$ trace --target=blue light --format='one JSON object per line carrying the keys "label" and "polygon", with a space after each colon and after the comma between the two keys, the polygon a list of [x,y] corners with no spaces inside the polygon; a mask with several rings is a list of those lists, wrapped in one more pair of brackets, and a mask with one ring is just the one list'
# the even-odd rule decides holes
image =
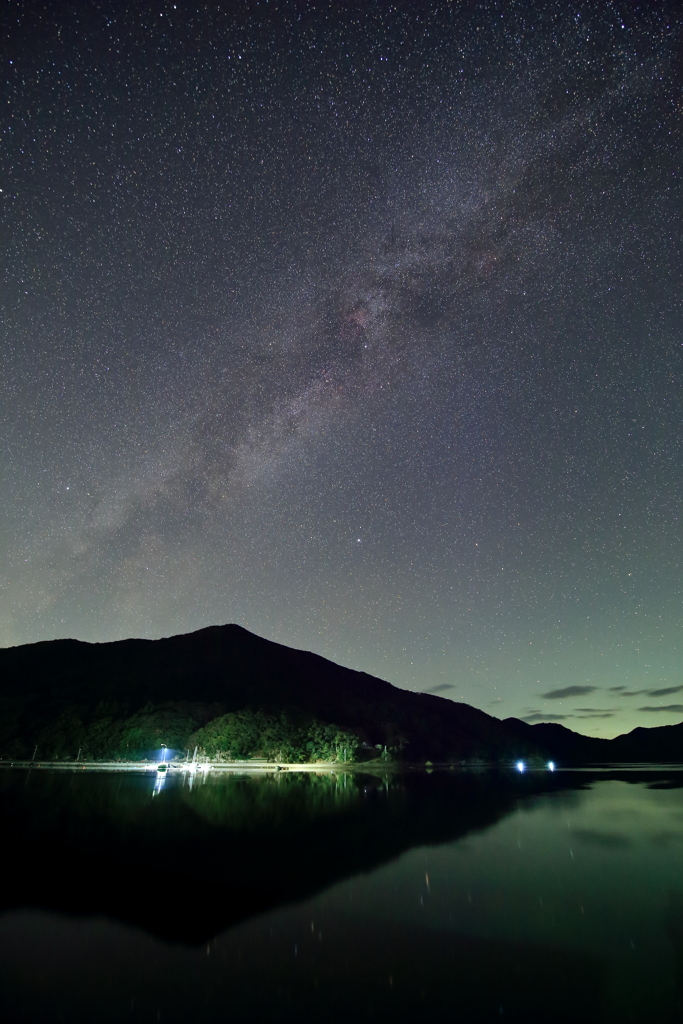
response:
{"label": "blue light", "polygon": [[522,761],[518,761],[516,765],[518,772],[522,773],[525,771],[526,767],[525,763]]}
{"label": "blue light", "polygon": [[553,761],[549,761],[547,765],[548,770],[552,772],[555,770],[555,764]]}

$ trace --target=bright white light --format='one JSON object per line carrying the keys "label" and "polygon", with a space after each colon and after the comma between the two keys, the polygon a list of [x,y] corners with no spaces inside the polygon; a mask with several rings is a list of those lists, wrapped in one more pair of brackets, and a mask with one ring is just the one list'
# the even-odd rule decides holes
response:
{"label": "bright white light", "polygon": [[518,761],[516,765],[517,770],[521,773],[525,772],[526,767],[525,763],[522,761]]}
{"label": "bright white light", "polygon": [[553,761],[549,761],[547,765],[548,770],[552,772],[555,770],[555,764]]}

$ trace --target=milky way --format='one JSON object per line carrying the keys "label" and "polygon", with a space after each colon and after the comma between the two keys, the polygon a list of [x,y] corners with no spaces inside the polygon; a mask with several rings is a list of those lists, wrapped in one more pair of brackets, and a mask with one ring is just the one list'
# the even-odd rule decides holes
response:
{"label": "milky way", "polygon": [[182,632],[233,620],[273,640],[309,649],[409,688],[440,693],[499,715],[554,721],[600,735],[683,719],[681,580],[682,419],[681,314],[681,16],[674,4],[646,12],[635,6],[550,4],[246,4],[200,7],[16,4],[4,45],[2,212],[4,228],[2,574],[0,643],[7,645],[68,636],[94,641]]}

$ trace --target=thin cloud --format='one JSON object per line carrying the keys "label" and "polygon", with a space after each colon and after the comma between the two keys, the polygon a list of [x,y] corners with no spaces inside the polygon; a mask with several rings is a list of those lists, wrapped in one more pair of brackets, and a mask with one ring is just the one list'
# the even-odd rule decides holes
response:
{"label": "thin cloud", "polygon": [[643,712],[660,712],[679,713],[683,713],[683,704],[670,704],[672,705],[660,706],[646,706],[638,708],[638,711]]}
{"label": "thin cloud", "polygon": [[432,688],[422,692],[434,694],[455,688],[454,684],[440,684]]}
{"label": "thin cloud", "polygon": [[583,696],[596,691],[599,687],[591,686],[574,685],[550,691],[539,695],[545,699],[563,699],[569,697]]}
{"label": "thin cloud", "polygon": [[579,720],[584,720],[594,718],[606,718],[614,716],[613,712],[593,712],[588,714],[584,714],[576,716]]}
{"label": "thin cloud", "polygon": [[539,722],[560,721],[572,717],[569,715],[545,714],[541,712],[536,712],[527,716],[523,716],[521,720],[529,723],[534,722]]}
{"label": "thin cloud", "polygon": [[609,709],[587,708],[575,708],[574,711],[584,714],[601,714],[612,713],[621,709],[613,708]]}
{"label": "thin cloud", "polygon": [[618,685],[620,686],[615,686],[607,688],[611,691],[617,692],[618,691],[623,691],[627,688],[623,685]]}
{"label": "thin cloud", "polygon": [[627,691],[622,686],[620,696],[626,697],[646,695],[656,697],[665,696],[683,691],[683,685],[672,686],[658,689],[651,689],[647,688],[636,691]]}

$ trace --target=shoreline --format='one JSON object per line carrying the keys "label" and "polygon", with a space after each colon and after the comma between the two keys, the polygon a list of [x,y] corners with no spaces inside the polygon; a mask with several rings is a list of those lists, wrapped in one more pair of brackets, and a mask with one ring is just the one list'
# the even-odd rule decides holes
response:
{"label": "shoreline", "polygon": [[[252,772],[257,773],[273,773],[282,771],[317,772],[348,772],[370,768],[374,771],[381,767],[387,770],[395,769],[399,766],[392,762],[342,762],[298,763],[254,761],[214,762],[203,760],[199,762],[166,762],[166,768],[161,771],[173,775],[179,774],[236,773]],[[23,770],[44,769],[66,771],[110,771],[159,772],[159,761],[80,761],[76,762],[41,760],[33,761],[8,760],[0,759],[0,769],[18,769]]]}
{"label": "shoreline", "polygon": [[[415,763],[380,760],[361,762],[310,762],[306,763],[270,762],[258,759],[232,762],[203,760],[196,762],[165,762],[166,768],[159,771],[160,762],[147,760],[133,761],[101,760],[82,761],[18,760],[0,759],[0,770],[35,770],[152,773],[159,775],[186,775],[192,777],[220,774],[273,774],[285,771],[290,773],[353,774],[366,772],[375,775],[420,770],[429,774],[434,771],[453,770],[479,773],[506,770],[515,772],[519,770],[515,762],[501,764],[497,762],[471,764],[460,762]],[[677,761],[656,762],[614,762],[574,763],[554,765],[550,772],[585,771],[590,772],[683,770],[683,762]],[[526,762],[522,774],[545,772],[549,770],[547,765]]]}

